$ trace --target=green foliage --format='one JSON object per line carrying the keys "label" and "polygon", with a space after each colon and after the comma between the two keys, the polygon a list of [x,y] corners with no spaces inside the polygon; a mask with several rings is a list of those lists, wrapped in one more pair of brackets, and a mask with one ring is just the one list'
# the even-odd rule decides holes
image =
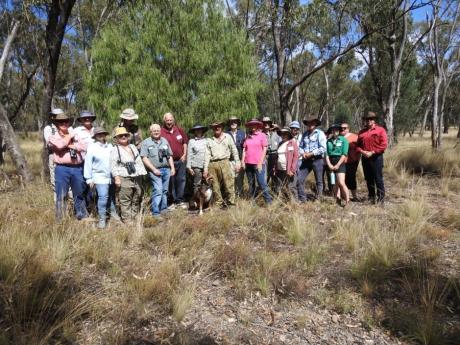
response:
{"label": "green foliage", "polygon": [[170,111],[174,113],[181,125],[188,126],[197,121],[208,123],[213,119],[224,119],[232,115],[248,118],[256,115],[257,106],[256,95],[259,89],[255,59],[252,55],[252,49],[243,32],[235,28],[231,22],[223,16],[222,8],[213,1],[197,0],[184,2],[176,0],[167,2],[153,0],[133,8],[116,23],[106,27],[93,47],[93,57],[94,63],[92,72],[86,75],[85,83],[90,102],[94,105],[96,111],[109,122],[114,123],[123,107],[133,107],[140,115],[139,123],[144,127],[153,122],[160,121],[164,113]]}

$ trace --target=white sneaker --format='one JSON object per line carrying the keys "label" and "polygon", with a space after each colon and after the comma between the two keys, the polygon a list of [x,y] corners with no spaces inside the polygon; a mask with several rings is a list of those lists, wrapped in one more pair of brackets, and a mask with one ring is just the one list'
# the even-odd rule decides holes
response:
{"label": "white sneaker", "polygon": [[177,207],[184,209],[188,209],[188,205],[184,202],[183,202],[176,204],[176,208]]}
{"label": "white sneaker", "polygon": [[172,204],[166,208],[170,211],[175,210],[176,209],[176,205],[174,204]]}

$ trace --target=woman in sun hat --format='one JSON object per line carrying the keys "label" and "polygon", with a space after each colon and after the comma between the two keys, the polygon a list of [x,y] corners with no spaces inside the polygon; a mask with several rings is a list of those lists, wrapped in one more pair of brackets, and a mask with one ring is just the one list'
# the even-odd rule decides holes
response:
{"label": "woman in sun hat", "polygon": [[348,153],[349,145],[348,141],[346,140],[344,136],[340,135],[341,125],[335,124],[330,127],[330,137],[327,141],[327,147],[325,160],[330,174],[335,174],[335,179],[333,175],[331,180],[336,180],[333,189],[333,194],[337,199],[337,203],[341,205],[341,200],[345,201],[344,207],[349,203],[349,194],[348,189],[345,183],[346,161]]}
{"label": "woman in sun hat", "polygon": [[101,229],[106,228],[106,222],[108,215],[111,218],[118,220],[120,219],[116,212],[115,203],[115,191],[112,181],[110,165],[110,153],[113,148],[112,144],[106,142],[106,138],[109,133],[103,127],[95,127],[93,136],[94,142],[88,146],[88,147],[84,165],[84,175],[86,182],[90,189],[96,189],[97,193],[97,208],[99,221],[97,227]]}
{"label": "woman in sun hat", "polygon": [[277,154],[277,160],[275,168],[275,189],[278,194],[282,194],[287,200],[295,200],[297,197],[297,165],[299,153],[298,145],[296,139],[293,137],[290,129],[286,127],[279,130],[277,134],[281,137],[281,141],[278,147]]}
{"label": "woman in sun hat", "polygon": [[270,204],[272,201],[268,188],[265,176],[266,172],[265,156],[267,151],[268,143],[267,135],[265,135],[262,131],[264,124],[260,121],[256,119],[253,119],[246,123],[246,126],[249,130],[248,135],[243,145],[243,150],[242,163],[245,170],[249,186],[249,194],[252,198],[256,198],[256,181],[262,191],[263,197],[266,203]]}
{"label": "woman in sun hat", "polygon": [[139,117],[135,110],[131,108],[127,108],[122,111],[119,117],[120,117],[119,127],[124,127],[131,134],[129,143],[135,145],[138,150],[143,139],[142,132],[139,127],[136,123]]}
{"label": "woman in sun hat", "polygon": [[116,127],[114,134],[115,144],[110,154],[110,161],[111,171],[115,185],[119,191],[119,199],[122,222],[131,222],[135,220],[140,211],[141,204],[143,195],[142,178],[147,173],[138,150],[135,145],[129,144],[130,134],[124,127]]}
{"label": "woman in sun hat", "polygon": [[208,127],[199,124],[195,124],[189,131],[194,136],[189,139],[187,150],[187,159],[186,168],[189,173],[193,178],[193,192],[197,191],[201,183],[203,175],[207,141],[203,134],[208,130]]}

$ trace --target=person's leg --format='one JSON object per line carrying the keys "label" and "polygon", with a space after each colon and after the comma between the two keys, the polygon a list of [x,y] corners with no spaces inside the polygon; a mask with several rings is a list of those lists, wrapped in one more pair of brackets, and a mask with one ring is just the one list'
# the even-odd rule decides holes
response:
{"label": "person's leg", "polygon": [[162,179],[162,175],[158,176],[154,174],[151,172],[149,172],[149,177],[151,184],[152,189],[151,194],[151,211],[153,215],[154,216],[158,216],[160,213],[160,206],[162,199],[163,188]]}
{"label": "person's leg", "polygon": [[251,164],[246,164],[245,169],[248,182],[249,190],[249,196],[254,199],[256,194],[256,188],[255,165]]}
{"label": "person's leg", "polygon": [[310,171],[311,165],[310,161],[304,160],[303,160],[298,170],[297,187],[298,193],[298,197],[300,202],[304,202],[307,200],[307,196],[305,192],[305,181]]}
{"label": "person's leg", "polygon": [[69,168],[58,164],[55,168],[55,179],[56,201],[56,218],[59,222],[64,217],[66,209],[66,204],[65,200],[70,184],[70,177]]}
{"label": "person's leg", "polygon": [[262,165],[262,169],[260,172],[256,167],[255,171],[257,182],[259,186],[262,191],[262,194],[266,204],[270,204],[272,201],[271,195],[270,195],[267,183],[265,182],[266,164]]}
{"label": "person's leg", "polygon": [[213,190],[214,200],[216,206],[221,207],[223,206],[223,200],[221,192],[221,176],[218,165],[216,164],[219,162],[211,162],[208,169],[209,175],[212,179],[212,186]]}
{"label": "person's leg", "polygon": [[359,163],[359,161],[348,163],[346,165],[345,182],[347,187],[351,193],[353,198],[357,200],[357,189],[356,174]]}
{"label": "person's leg", "polygon": [[323,182],[322,178],[323,176],[324,164],[323,159],[317,159],[313,161],[313,169],[315,177],[316,185],[316,199],[318,199],[322,197],[323,191]]}
{"label": "person's leg", "polygon": [[110,184],[109,187],[109,200],[110,218],[112,219],[120,221],[121,220],[119,215],[118,214],[118,213],[115,201],[115,196],[116,192],[115,188],[116,188],[114,184]]}
{"label": "person's leg", "polygon": [[161,202],[159,207],[160,211],[160,213],[164,212],[167,210],[167,206],[168,188],[170,177],[170,169],[168,168],[164,168],[160,169],[161,173],[162,187],[162,191]]}
{"label": "person's leg", "polygon": [[119,198],[121,218],[123,222],[127,222],[130,221],[131,215],[132,192],[132,186],[131,181],[127,178],[123,178],[122,176],[121,181],[121,186],[119,192]]}
{"label": "person's leg", "polygon": [[282,186],[283,178],[285,174],[285,171],[283,170],[278,170],[277,168],[273,181],[273,190],[276,197],[279,197],[282,192]]}
{"label": "person's leg", "polygon": [[55,178],[55,171],[54,154],[49,154],[48,157],[48,164],[50,175],[50,182],[52,190],[53,190],[54,196],[55,201],[56,201],[56,197]]}
{"label": "person's leg", "polygon": [[289,200],[292,201],[297,202],[298,200],[297,179],[297,175],[292,175],[294,176],[287,176],[287,189]]}
{"label": "person's leg", "polygon": [[98,227],[103,229],[106,225],[107,211],[107,207],[108,207],[110,203],[109,198],[109,184],[96,184],[97,198],[98,223]]}
{"label": "person's leg", "polygon": [[375,188],[373,172],[372,165],[369,159],[368,159],[364,157],[362,159],[362,163],[363,171],[367,186],[368,192],[368,199],[372,202],[376,201],[375,200]]}
{"label": "person's leg", "polygon": [[375,158],[374,163],[374,174],[375,182],[377,189],[377,201],[379,202],[383,202],[385,197],[385,191],[383,175],[383,170],[384,164],[383,155],[379,155]]}
{"label": "person's leg", "polygon": [[174,202],[177,204],[184,202],[184,195],[186,179],[186,165],[184,161],[179,160],[174,162],[176,172],[173,178],[174,182],[174,186],[173,193]]}
{"label": "person's leg", "polygon": [[222,181],[223,193],[225,201],[227,206],[234,205],[236,201],[235,192],[234,179],[234,175],[231,170],[233,166],[226,160],[219,162],[221,167],[222,175]]}
{"label": "person's leg", "polygon": [[336,184],[340,190],[340,195],[342,200],[344,200],[348,205],[349,199],[349,192],[345,182],[345,173],[343,172],[339,172],[335,174],[336,176]]}
{"label": "person's leg", "polygon": [[83,167],[71,167],[71,179],[70,181],[73,194],[74,208],[75,214],[78,220],[88,217],[86,206],[85,195],[85,191],[87,187],[83,175]]}
{"label": "person's leg", "polygon": [[239,199],[240,198],[244,195],[243,194],[244,176],[245,174],[243,170],[240,170],[237,174],[236,172],[235,181],[235,189],[236,195]]}
{"label": "person's leg", "polygon": [[142,182],[143,184],[142,177],[143,176],[139,176],[134,179],[134,180],[131,211],[131,216],[132,220],[135,220],[140,213],[141,209],[143,196],[144,192]]}

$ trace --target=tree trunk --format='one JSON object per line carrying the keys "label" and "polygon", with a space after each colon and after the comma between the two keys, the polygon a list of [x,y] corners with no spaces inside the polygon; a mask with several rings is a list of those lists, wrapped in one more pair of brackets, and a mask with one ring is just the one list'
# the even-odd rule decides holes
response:
{"label": "tree trunk", "polygon": [[[51,109],[55,86],[56,76],[62,43],[64,37],[65,31],[71,12],[76,0],[53,0],[49,8],[46,29],[45,41],[47,50],[46,63],[43,69],[43,79],[44,85],[41,109],[42,117],[43,121],[41,131],[47,123],[49,114]],[[48,153],[46,145],[43,139],[42,161],[43,177],[49,178],[48,159]]]}
{"label": "tree trunk", "polygon": [[430,112],[430,107],[428,103],[427,105],[424,114],[420,130],[419,135],[421,137],[423,137],[425,129],[426,129],[427,120],[429,112]]}
{"label": "tree trunk", "polygon": [[0,131],[0,165],[1,167],[4,163],[4,158],[3,154],[4,150],[3,141],[2,133]]}
{"label": "tree trunk", "polygon": [[330,91],[329,80],[326,68],[324,68],[323,71],[323,75],[325,80],[326,92],[326,96],[324,113],[325,117],[325,127],[326,129],[329,128],[330,124],[329,111]]}
{"label": "tree trunk", "polygon": [[439,126],[439,117],[438,112],[439,104],[439,91],[441,82],[441,78],[435,75],[434,80],[433,102],[432,109],[431,129],[431,133],[432,149],[436,150],[440,149],[441,145],[441,138]]}
{"label": "tree trunk", "polygon": [[18,173],[21,177],[23,182],[27,183],[33,180],[33,176],[29,169],[24,155],[18,143],[18,140],[13,128],[10,123],[8,119],[7,113],[4,107],[0,103],[0,132],[5,141],[6,150],[8,151],[14,164],[15,164]]}
{"label": "tree trunk", "polygon": [[15,21],[12,29],[10,33],[9,33],[4,46],[0,60],[0,81],[1,81],[5,68],[11,46],[12,43],[18,31],[20,22],[19,21]]}

